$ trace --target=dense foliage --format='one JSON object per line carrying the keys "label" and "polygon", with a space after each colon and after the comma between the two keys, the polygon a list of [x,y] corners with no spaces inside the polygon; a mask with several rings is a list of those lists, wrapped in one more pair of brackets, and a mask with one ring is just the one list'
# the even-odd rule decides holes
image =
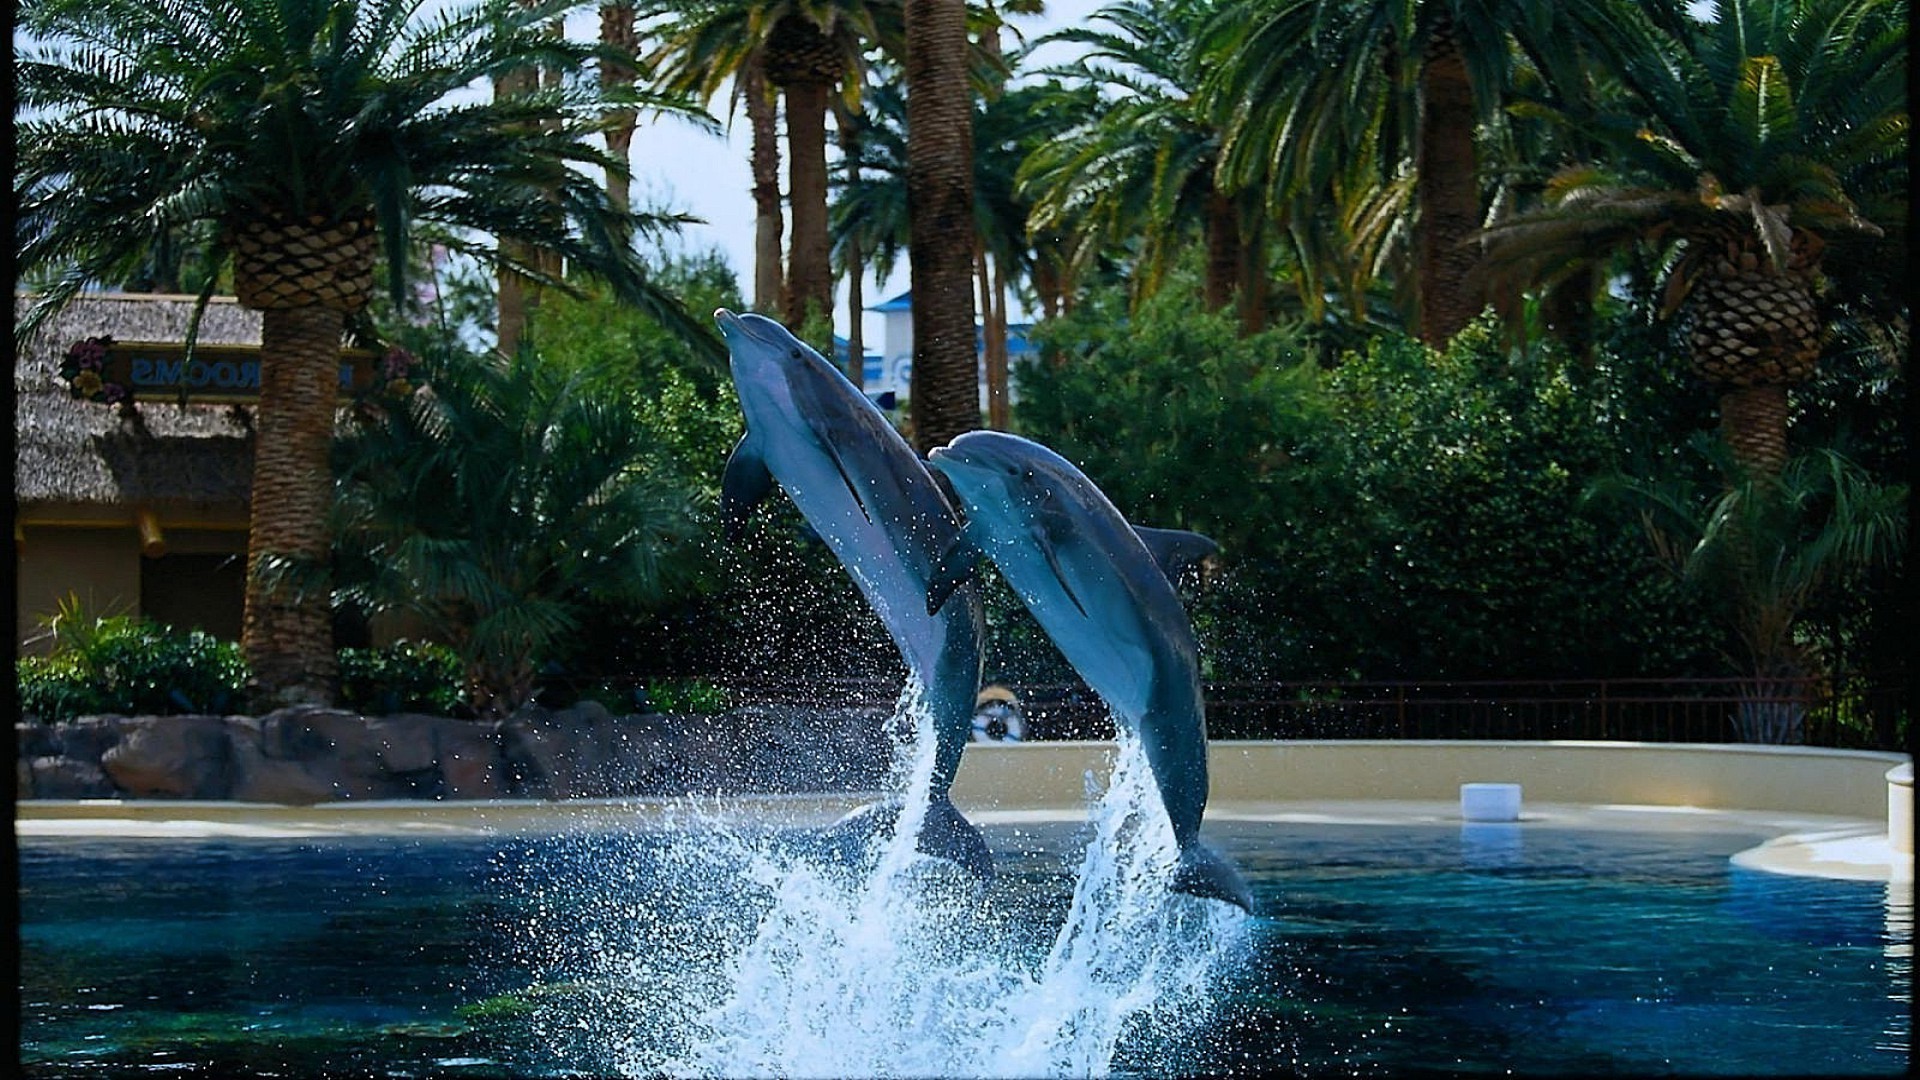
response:
{"label": "dense foliage", "polygon": [[419,713],[450,716],[464,706],[464,674],[459,656],[449,648],[428,642],[401,640],[378,648],[346,648],[339,650],[340,690],[339,700],[342,707],[369,714]]}
{"label": "dense foliage", "polygon": [[1584,498],[1594,480],[1639,463],[1643,447],[1673,444],[1673,411],[1643,409],[1661,375],[1644,365],[1574,362],[1555,349],[1508,349],[1487,325],[1472,329],[1441,354],[1394,334],[1324,370],[1284,333],[1235,338],[1231,319],[1167,297],[1123,321],[1093,306],[1050,327],[1048,343],[1071,359],[1023,370],[1019,416],[1023,429],[1079,462],[1133,521],[1205,531],[1223,543],[1225,568],[1200,599],[1197,613],[1213,678],[1528,677],[1703,673],[1713,662],[1714,633],[1669,580],[1650,570],[1647,547],[1633,513]]}
{"label": "dense foliage", "polygon": [[237,703],[247,674],[237,643],[219,640],[199,630],[182,631],[131,615],[92,616],[75,603],[66,603],[46,622],[52,646],[48,656],[20,656],[16,664],[21,713],[48,722],[95,714],[218,714]]}

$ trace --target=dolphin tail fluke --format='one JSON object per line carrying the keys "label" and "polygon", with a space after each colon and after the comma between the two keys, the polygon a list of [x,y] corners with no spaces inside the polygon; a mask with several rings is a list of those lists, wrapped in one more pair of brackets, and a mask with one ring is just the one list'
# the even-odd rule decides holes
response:
{"label": "dolphin tail fluke", "polygon": [[1195,842],[1182,849],[1172,888],[1177,891],[1205,898],[1221,900],[1235,905],[1250,913],[1253,909],[1253,899],[1250,889],[1236,868],[1224,857],[1202,844]]}
{"label": "dolphin tail fluke", "polygon": [[955,862],[981,880],[990,879],[994,873],[992,856],[980,831],[959,812],[945,794],[932,796],[923,821],[917,847],[921,853]]}
{"label": "dolphin tail fluke", "polygon": [[[992,856],[979,830],[962,816],[945,794],[931,799],[922,823],[916,846],[921,853],[956,863],[979,879],[986,880],[993,876]],[[892,832],[902,808],[901,799],[889,798],[852,811],[827,829],[818,838],[819,849],[842,861],[859,862],[875,838]]]}

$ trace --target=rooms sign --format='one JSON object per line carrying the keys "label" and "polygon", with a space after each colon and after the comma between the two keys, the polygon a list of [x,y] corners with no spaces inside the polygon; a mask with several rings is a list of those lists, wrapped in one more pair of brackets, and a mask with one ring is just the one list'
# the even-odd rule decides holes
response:
{"label": "rooms sign", "polygon": [[[199,344],[189,360],[184,343],[115,342],[108,348],[102,379],[127,386],[139,400],[154,401],[182,398],[193,403],[254,403],[259,399],[261,349],[254,345]],[[369,350],[345,349],[339,354],[338,387],[342,396],[365,392],[379,376],[379,354]]]}

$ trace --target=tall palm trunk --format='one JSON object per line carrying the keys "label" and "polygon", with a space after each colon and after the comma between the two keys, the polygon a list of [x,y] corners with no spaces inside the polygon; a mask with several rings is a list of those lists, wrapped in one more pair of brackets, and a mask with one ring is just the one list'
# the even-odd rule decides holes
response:
{"label": "tall palm trunk", "polygon": [[1206,258],[1203,300],[1208,312],[1218,311],[1232,302],[1236,284],[1240,276],[1241,242],[1238,211],[1233,199],[1223,191],[1217,189],[1209,192],[1205,204],[1205,230]]}
{"label": "tall palm trunk", "polygon": [[987,426],[996,430],[1006,430],[1011,422],[1008,386],[1008,365],[1003,287],[1003,278],[998,274],[999,260],[989,256],[982,241],[976,239],[975,267],[978,289],[982,347],[987,405]]}
{"label": "tall palm trunk", "polygon": [[832,286],[827,206],[826,123],[831,87],[823,83],[803,82],[785,86],[791,225],[784,311],[786,320],[795,331],[813,315],[832,313]]}
{"label": "tall palm trunk", "polygon": [[[242,305],[263,312],[259,410],[255,439],[242,650],[251,668],[251,696],[262,707],[333,701],[337,674],[331,623],[329,510],[333,493],[330,453],[338,394],[339,353],[346,314],[362,307],[370,295],[376,234],[370,214],[338,223],[262,218],[246,223],[231,234],[236,292]],[[268,562],[285,563],[293,573],[268,575]]]}
{"label": "tall palm trunk", "polygon": [[1268,304],[1270,289],[1267,260],[1266,226],[1256,210],[1252,223],[1241,228],[1241,240],[1235,272],[1236,282],[1236,306],[1241,336],[1251,336],[1265,329],[1268,321]]}
{"label": "tall palm trunk", "polygon": [[915,444],[923,453],[979,426],[977,362],[974,347],[972,169],[971,103],[966,67],[968,44],[965,0],[905,0],[908,173],[907,182],[914,337],[912,391]]}
{"label": "tall palm trunk", "polygon": [[751,152],[752,193],[756,209],[755,232],[754,306],[759,313],[774,313],[783,302],[784,279],[782,256],[784,217],[779,179],[780,153],[778,145],[777,106],[766,80],[762,55],[756,53],[743,70],[743,95],[751,129]]}
{"label": "tall palm trunk", "polygon": [[[864,371],[863,290],[864,260],[857,237],[849,240],[847,248],[848,312],[848,353],[847,374],[855,387],[864,389]],[[840,109],[837,113],[839,141],[850,185],[858,185],[860,178],[860,119],[849,109]]]}
{"label": "tall palm trunk", "polygon": [[1419,75],[1419,114],[1416,137],[1415,196],[1419,218],[1415,252],[1419,337],[1435,348],[1443,346],[1479,312],[1483,304],[1472,282],[1479,251],[1475,241],[1481,219],[1474,134],[1476,119],[1470,74],[1451,17],[1438,4]]}
{"label": "tall palm trunk", "polygon": [[[533,286],[522,274],[502,265],[496,273],[497,304],[496,313],[497,350],[510,357],[518,351],[532,307],[536,301],[532,294]],[[500,74],[494,79],[494,95],[498,101],[531,91],[539,85],[539,72],[531,68],[520,68]],[[531,259],[531,249],[525,245],[503,240],[499,243],[503,254],[524,263]]]}
{"label": "tall palm trunk", "polygon": [[828,177],[826,163],[826,120],[831,94],[843,75],[842,59],[826,29],[798,13],[783,16],[771,29],[764,52],[768,80],[780,88],[785,99],[789,178],[790,230],[783,311],[784,320],[797,331],[811,315],[832,315],[832,281],[828,219]]}
{"label": "tall palm trunk", "polygon": [[[630,210],[630,149],[637,125],[637,114],[631,107],[612,110],[606,136],[609,152],[621,165],[620,170],[609,169],[607,184],[609,196],[618,210],[624,214]],[[636,47],[635,8],[631,3],[615,2],[600,6],[601,42],[631,56]],[[634,84],[636,73],[631,64],[623,60],[602,60],[599,70],[600,85],[608,89],[623,89]]]}

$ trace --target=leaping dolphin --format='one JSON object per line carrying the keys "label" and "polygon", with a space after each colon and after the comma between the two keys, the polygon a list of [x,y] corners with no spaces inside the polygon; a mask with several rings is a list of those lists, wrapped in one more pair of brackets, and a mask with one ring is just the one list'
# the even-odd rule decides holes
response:
{"label": "leaping dolphin", "polygon": [[[730,368],[748,428],[725,465],[720,513],[726,536],[737,539],[752,508],[778,484],[842,563],[882,621],[921,684],[937,740],[928,805],[917,843],[918,850],[955,861],[982,878],[992,875],[992,859],[981,834],[950,802],[949,789],[970,734],[983,661],[984,618],[977,591],[970,589],[937,614],[924,604],[938,555],[959,534],[957,516],[929,470],[872,402],[827,361],[772,319],[720,309],[714,314],[730,353]],[[841,827],[853,831],[884,826],[898,809],[882,806],[858,813]]]}
{"label": "leaping dolphin", "polygon": [[966,432],[931,454],[930,465],[948,478],[966,517],[963,533],[944,554],[928,595],[928,610],[936,610],[971,579],[982,554],[996,565],[1065,657],[1141,741],[1180,850],[1175,889],[1252,909],[1250,889],[1230,863],[1200,842],[1198,834],[1208,794],[1207,751],[1197,649],[1189,620],[1172,584],[1183,562],[1210,554],[1216,546],[1198,534],[1169,530],[1135,530],[1083,472],[1052,450],[1022,437],[991,431]]}

